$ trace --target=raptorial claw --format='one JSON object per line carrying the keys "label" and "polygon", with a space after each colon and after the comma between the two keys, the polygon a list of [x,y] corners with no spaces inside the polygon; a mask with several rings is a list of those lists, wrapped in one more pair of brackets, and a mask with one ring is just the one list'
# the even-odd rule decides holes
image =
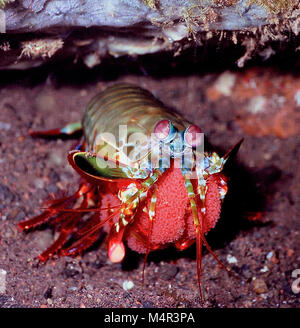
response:
{"label": "raptorial claw", "polygon": [[124,259],[125,255],[125,247],[123,242],[121,241],[115,240],[111,239],[113,240],[109,240],[108,245],[108,257],[111,262],[116,263],[120,262]]}

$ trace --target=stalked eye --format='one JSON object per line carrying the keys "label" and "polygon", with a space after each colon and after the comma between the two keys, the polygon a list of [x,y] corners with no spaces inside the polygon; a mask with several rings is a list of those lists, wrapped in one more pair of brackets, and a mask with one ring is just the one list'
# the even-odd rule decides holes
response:
{"label": "stalked eye", "polygon": [[184,136],[184,140],[186,145],[191,147],[195,147],[199,146],[202,142],[203,136],[202,137],[202,132],[200,128],[194,125],[190,125],[185,131]]}
{"label": "stalked eye", "polygon": [[154,133],[157,138],[161,141],[165,142],[169,142],[174,139],[175,136],[177,131],[175,127],[173,126],[172,122],[166,119],[164,120],[162,120],[157,123],[154,128]]}

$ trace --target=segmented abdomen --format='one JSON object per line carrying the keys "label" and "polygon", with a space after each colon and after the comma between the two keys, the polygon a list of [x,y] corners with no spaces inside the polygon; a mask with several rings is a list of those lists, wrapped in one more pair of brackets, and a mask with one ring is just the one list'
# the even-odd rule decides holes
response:
{"label": "segmented abdomen", "polygon": [[159,120],[166,119],[170,119],[178,129],[183,129],[190,124],[177,114],[169,111],[149,92],[138,87],[128,84],[118,84],[107,89],[92,99],[86,109],[83,119],[83,129],[87,145],[87,150],[93,152],[97,151],[96,147],[97,139],[100,133],[110,133],[115,136],[117,142],[119,138],[119,127],[126,124],[127,132],[127,140],[132,133],[142,133],[145,135],[150,136],[153,131],[155,125]]}

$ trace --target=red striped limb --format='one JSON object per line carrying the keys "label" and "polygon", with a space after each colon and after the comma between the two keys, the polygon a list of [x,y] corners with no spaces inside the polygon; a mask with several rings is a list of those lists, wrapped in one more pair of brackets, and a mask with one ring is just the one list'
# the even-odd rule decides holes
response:
{"label": "red striped limb", "polygon": [[[96,231],[94,233],[88,234],[87,233],[93,226],[97,225],[100,221],[100,215],[99,210],[101,209],[92,209],[90,210],[96,211],[83,227],[75,233],[78,237],[79,235],[81,237],[69,247],[67,248],[63,248],[60,252],[62,256],[73,256],[80,253],[91,246],[98,238],[99,236],[99,231],[101,227]],[[81,211],[82,210],[80,209],[74,209],[77,213]],[[85,211],[89,209],[83,209],[82,211]]]}
{"label": "red striped limb", "polygon": [[[101,228],[115,217],[120,211],[120,207],[119,205],[119,209],[100,222],[90,227],[85,226],[77,232],[77,236],[82,236],[69,247],[62,250],[61,253],[63,255],[73,255],[77,254],[91,246],[93,242],[97,239],[96,236],[98,237],[99,236],[99,232]],[[94,210],[99,211],[99,208]]]}
{"label": "red striped limb", "polygon": [[40,261],[45,261],[59,251],[63,246],[66,242],[76,226],[78,222],[84,213],[80,212],[70,213],[61,211],[62,208],[65,209],[69,206],[73,206],[80,197],[84,197],[80,205],[79,209],[85,209],[88,205],[89,198],[93,196],[94,190],[88,183],[83,183],[74,195],[67,197],[65,197],[48,202],[49,206],[43,213],[33,218],[19,223],[18,226],[23,230],[28,230],[44,223],[48,222],[55,226],[60,225],[60,233],[58,239],[45,251],[39,256]]}
{"label": "red striped limb", "polygon": [[[209,219],[208,216],[211,213],[207,213],[206,208],[206,199],[210,192],[209,186],[207,187],[205,179],[198,179],[198,192],[200,196],[200,203],[201,215],[199,218],[195,199],[196,195],[195,195],[192,184],[189,179],[186,178],[186,186],[191,206],[193,216],[196,235],[197,276],[201,302],[203,305],[203,298],[201,286],[202,260],[202,248],[204,243],[208,251],[220,265],[223,268],[231,275],[235,276],[227,266],[223,264],[217,256],[212,250],[209,245],[204,236],[204,233]],[[226,184],[220,175],[211,175],[216,177],[216,181],[218,185],[218,194],[217,196],[221,201],[226,193],[227,189]]]}
{"label": "red striped limb", "polygon": [[[202,239],[201,239],[203,223],[202,221],[203,215],[201,215],[201,221],[199,220],[197,207],[196,202],[195,200],[196,196],[194,192],[193,186],[189,178],[185,177],[185,182],[186,188],[190,202],[196,233],[196,252],[197,274],[197,278],[200,296],[200,300],[202,305],[203,305],[203,296],[201,286],[201,282],[202,262]],[[205,209],[205,207],[203,207],[205,203],[204,202],[201,209]]]}
{"label": "red striped limb", "polygon": [[119,198],[121,199],[122,203],[119,220],[112,226],[108,238],[108,256],[110,260],[115,263],[122,261],[125,255],[125,247],[123,241],[122,241],[124,233],[129,224],[133,222],[136,212],[136,210],[140,202],[141,201],[145,200],[151,187],[153,186],[159,177],[163,172],[159,170],[155,170],[146,180],[142,182],[141,186],[138,190],[135,183],[133,183],[124,190],[119,192]]}
{"label": "red striped limb", "polygon": [[200,237],[208,251],[214,258],[222,268],[226,270],[229,274],[235,278],[237,278],[235,274],[224,264],[212,250],[210,247],[203,234],[200,234]]}
{"label": "red striped limb", "polygon": [[75,194],[73,195],[68,197],[64,197],[62,198],[49,201],[47,203],[49,206],[45,209],[43,213],[30,219],[18,223],[19,228],[23,230],[28,230],[42,224],[47,223],[50,219],[56,215],[58,215],[57,219],[63,215],[63,214],[60,213],[60,208],[66,208],[66,207],[71,205],[83,194],[87,192],[90,187],[86,184],[82,184]]}
{"label": "red striped limb", "polygon": [[73,256],[81,253],[88,248],[93,245],[95,241],[99,238],[99,232],[97,231],[92,234],[88,234],[90,235],[83,238],[82,238],[67,248],[63,248],[60,253],[61,253],[62,256]]}
{"label": "red striped limb", "polygon": [[[45,251],[39,256],[40,261],[46,261],[60,250],[67,241],[69,237],[82,215],[81,213],[76,213],[74,214],[69,214],[69,218],[65,218],[65,222],[63,222],[62,227],[61,227],[59,236],[53,244]],[[87,207],[88,203],[88,199],[86,194],[84,195],[83,196],[83,200],[79,208],[83,208]]]}
{"label": "red striped limb", "polygon": [[33,137],[49,138],[54,137],[52,138],[63,136],[73,136],[82,131],[82,127],[81,122],[76,122],[67,125],[64,127],[60,129],[54,129],[42,131],[39,131],[29,130],[29,134]]}
{"label": "red striped limb", "polygon": [[137,197],[136,203],[132,203],[127,207],[121,209],[119,220],[115,223],[113,225],[110,230],[108,238],[108,257],[112,263],[116,263],[121,262],[125,256],[125,247],[123,241],[123,237],[125,230],[130,222],[134,219],[134,217],[139,199]]}

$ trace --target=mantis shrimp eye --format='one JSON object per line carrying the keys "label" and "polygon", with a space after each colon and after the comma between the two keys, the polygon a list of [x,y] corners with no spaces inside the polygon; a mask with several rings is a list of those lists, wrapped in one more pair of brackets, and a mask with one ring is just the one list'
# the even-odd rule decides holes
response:
{"label": "mantis shrimp eye", "polygon": [[158,140],[165,142],[169,142],[173,140],[176,134],[177,129],[173,126],[172,122],[166,119],[160,121],[155,125],[154,129],[154,133]]}
{"label": "mantis shrimp eye", "polygon": [[194,125],[190,125],[185,131],[184,136],[184,140],[186,145],[190,147],[196,147],[200,145],[202,141],[203,138],[201,134],[202,132],[200,128]]}

